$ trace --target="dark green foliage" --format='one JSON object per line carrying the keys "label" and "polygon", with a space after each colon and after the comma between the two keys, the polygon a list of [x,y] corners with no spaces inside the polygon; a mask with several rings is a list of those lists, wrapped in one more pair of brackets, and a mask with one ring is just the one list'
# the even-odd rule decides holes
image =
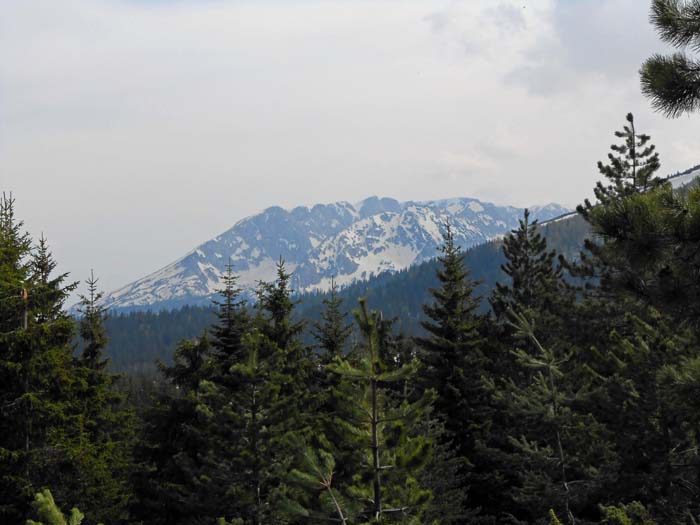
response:
{"label": "dark green foliage", "polygon": [[503,251],[507,262],[501,267],[508,280],[504,283],[497,283],[490,302],[494,313],[499,318],[505,316],[510,309],[551,309],[556,305],[551,304],[561,290],[563,282],[561,269],[555,266],[556,252],[547,250],[547,239],[540,233],[537,221],[530,222],[528,209],[524,211],[524,218],[520,222],[520,227],[505,237],[503,241]]}
{"label": "dark green foliage", "polygon": [[347,486],[338,487],[342,497],[349,502],[346,514],[351,523],[400,523],[404,524],[423,523],[422,517],[432,497],[430,490],[420,486],[418,476],[430,460],[432,447],[430,440],[416,432],[417,426],[429,412],[434,395],[430,390],[414,400],[398,394],[394,386],[410,383],[416,372],[417,362],[398,363],[391,351],[390,325],[382,319],[381,314],[368,311],[366,303],[362,302],[355,316],[363,341],[351,359],[338,358],[333,370],[348,381],[352,386],[350,402],[336,420],[343,430],[346,443],[360,451],[363,459],[355,468],[355,473]]}
{"label": "dark green foliage", "polygon": [[[86,513],[86,525],[102,520],[107,524],[201,525],[414,524],[695,525],[700,521],[700,283],[700,188],[689,186],[677,191],[655,177],[660,161],[648,137],[636,133],[631,114],[618,146],[599,169],[608,181],[596,187],[597,203],[581,206],[581,216],[540,226],[525,219],[506,239],[461,253],[447,226],[440,259],[391,276],[379,276],[367,283],[296,299],[290,287],[291,277],[280,260],[275,281],[259,285],[256,305],[242,302],[230,264],[216,308],[123,318],[123,327],[137,322],[158,341],[179,320],[185,332],[207,317],[216,323],[201,335],[182,341],[157,377],[118,377],[107,373],[108,320],[92,275],[77,320],[65,314],[65,301],[74,286],[60,273],[43,237],[35,247],[13,215],[12,199],[0,199],[0,523],[22,523],[31,513],[31,499],[37,492],[35,510],[47,524],[67,522],[59,509],[75,504]],[[363,290],[371,295],[356,312],[354,328],[346,325],[343,305]],[[396,322],[369,308],[370,300],[401,317]],[[492,314],[478,297],[500,281],[491,298]],[[579,259],[572,263],[588,231],[596,235]],[[139,413],[138,446],[132,455],[135,413]],[[75,511],[71,518],[77,525],[83,515]]]}
{"label": "dark green foliage", "polygon": [[104,326],[105,310],[98,304],[102,295],[97,289],[97,280],[91,272],[91,277],[87,280],[88,296],[81,296],[79,310],[82,315],[79,322],[79,332],[82,342],[82,352],[75,364],[74,398],[71,402],[78,431],[73,437],[72,450],[74,474],[66,478],[63,487],[71,493],[73,502],[90,514],[91,520],[107,523],[116,523],[127,519],[127,507],[132,494],[128,481],[131,473],[132,461],[131,455],[135,434],[135,417],[133,411],[127,406],[125,397],[113,388],[118,377],[106,372],[107,359],[102,355],[108,340]]}
{"label": "dark green foliage", "polygon": [[680,50],[670,55],[655,54],[643,64],[640,72],[642,92],[651,99],[653,107],[670,117],[677,117],[685,113],[690,113],[700,109],[700,61],[688,55],[685,50],[700,51],[700,2],[696,0],[654,0],[652,3],[651,20],[662,40]]}
{"label": "dark green foliage", "polygon": [[150,524],[194,524],[218,517],[217,488],[205,471],[207,450],[210,446],[205,429],[207,420],[198,396],[198,386],[207,373],[207,364],[211,349],[207,336],[195,341],[184,341],[177,348],[172,366],[161,366],[161,370],[170,387],[159,395],[146,415],[143,436],[136,455],[138,466],[135,475],[134,484],[138,496],[131,509],[135,518]]}
{"label": "dark green foliage", "polygon": [[[110,340],[106,352],[110,359],[110,367],[113,371],[127,372],[131,375],[155,374],[156,370],[154,363],[157,359],[169,363],[172,358],[172,352],[178,341],[195,337],[217,320],[217,309],[199,306],[186,306],[176,311],[114,313],[105,321]],[[436,274],[439,264],[435,259],[393,274],[386,273],[338,290],[337,296],[345,304],[356,304],[360,297],[366,297],[369,307],[382,309],[387,318],[396,318],[396,329],[407,335],[425,335],[420,323],[426,319],[422,306],[432,300],[429,289],[438,286]],[[499,265],[505,263],[501,241],[493,241],[464,251],[466,267],[477,284],[475,291],[476,296],[489,297],[496,282],[507,280]],[[590,227],[580,216],[574,215],[563,220],[539,225],[539,231],[548,241],[550,248],[570,258],[578,256],[586,237],[590,235]],[[320,322],[325,306],[322,302],[330,297],[327,293],[311,293],[298,296],[297,318],[308,320],[307,326],[313,328],[315,322]],[[307,345],[319,344],[310,329],[301,334],[301,340]],[[482,300],[479,307],[481,313],[488,311],[488,301]]]}
{"label": "dark green foliage", "polygon": [[[485,393],[481,385],[481,375],[485,367],[480,329],[482,320],[478,315],[479,300],[474,294],[476,283],[472,281],[464,264],[464,255],[455,244],[450,225],[447,224],[439,261],[441,266],[436,275],[441,286],[430,290],[434,302],[423,307],[428,320],[421,323],[429,336],[416,339],[424,367],[421,373],[421,385],[424,390],[436,391],[435,411],[445,429],[439,444],[455,446],[456,455],[462,460],[462,468],[458,468],[452,481],[456,484],[461,483],[462,501],[466,497],[468,484],[466,473],[467,465],[478,463],[476,455],[477,443],[483,436]],[[466,508],[456,516],[466,519]]]}
{"label": "dark green foliage", "polygon": [[330,289],[327,296],[322,302],[325,307],[321,314],[321,320],[314,323],[313,335],[317,341],[323,363],[329,363],[336,357],[342,356],[346,348],[347,341],[352,331],[352,326],[345,321],[346,313],[342,311],[343,299],[339,296],[337,284],[332,280]]}
{"label": "dark green foliage", "polygon": [[603,488],[615,479],[616,459],[607,429],[592,414],[576,409],[586,402],[597,378],[580,369],[575,360],[575,349],[561,345],[548,349],[539,341],[532,323],[524,314],[511,312],[511,326],[526,345],[513,351],[518,364],[528,372],[528,381],[521,386],[512,379],[494,393],[520,422],[516,432],[509,433],[509,440],[513,450],[512,461],[519,465],[518,480],[510,489],[513,499],[519,504],[524,517],[534,520],[552,508],[572,525],[604,496]]}
{"label": "dark green foliage", "polygon": [[0,201],[0,335],[0,472],[0,521],[20,523],[26,514],[30,499],[38,489],[61,478],[62,466],[71,461],[69,428],[64,425],[74,417],[70,410],[70,395],[76,379],[72,371],[73,363],[71,341],[74,331],[73,321],[63,312],[64,302],[76,285],[66,283],[66,274],[53,275],[56,265],[43,238],[33,251],[29,237],[22,230],[22,223],[15,220],[13,199],[4,195]]}
{"label": "dark green foliage", "polygon": [[[623,139],[622,143],[611,145],[607,164],[602,161],[598,162],[598,170],[607,180],[607,184],[600,181],[596,184],[594,192],[599,204],[605,207],[610,206],[626,197],[651,190],[660,186],[663,182],[655,174],[660,168],[659,154],[655,150],[655,146],[649,143],[651,136],[637,133],[635,126],[633,114],[629,113],[626,118],[627,122],[622,131],[615,132],[616,137]],[[594,206],[587,200],[584,205],[578,207],[578,211],[587,219]]]}

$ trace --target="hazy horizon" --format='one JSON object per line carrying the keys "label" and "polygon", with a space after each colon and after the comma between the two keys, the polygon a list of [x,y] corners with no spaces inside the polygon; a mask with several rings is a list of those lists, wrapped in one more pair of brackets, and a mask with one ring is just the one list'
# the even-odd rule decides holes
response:
{"label": "hazy horizon", "polygon": [[247,216],[276,204],[285,208],[339,201],[354,202],[375,194],[405,201],[465,197],[520,207],[555,202],[572,208],[590,194],[598,175],[595,165],[606,153],[627,113],[634,112],[639,130],[651,134],[661,154],[663,175],[700,163],[696,150],[700,127],[697,117],[668,120],[654,112],[640,93],[637,71],[645,57],[665,49],[648,22],[649,3],[632,0],[449,1],[401,0],[308,1],[80,0],[26,0],[0,5],[0,190],[15,193],[18,215],[34,235],[46,234],[62,270],[81,280],[94,268],[105,291],[114,290],[167,264]]}

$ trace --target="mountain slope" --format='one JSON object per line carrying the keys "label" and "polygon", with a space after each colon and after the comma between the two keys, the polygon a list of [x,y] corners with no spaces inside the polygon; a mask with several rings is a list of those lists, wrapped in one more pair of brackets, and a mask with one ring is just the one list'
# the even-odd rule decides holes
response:
{"label": "mountain slope", "polygon": [[[274,276],[276,262],[282,257],[293,275],[293,286],[300,291],[325,290],[333,277],[341,285],[348,285],[385,272],[395,272],[433,258],[441,241],[441,230],[448,219],[453,226],[457,243],[466,249],[503,234],[516,226],[523,210],[515,207],[499,206],[469,198],[419,202],[401,202],[387,198],[371,197],[356,204],[342,202],[295,208],[290,210],[274,207],[240,221],[227,231],[203,244],[173,263],[106,296],[105,305],[111,309],[132,310],[144,309],[155,310],[206,303],[221,286],[219,279],[230,259],[241,284],[248,291],[260,280],[271,280]],[[532,214],[540,220],[551,219],[569,211],[555,204],[531,208]]]}
{"label": "mountain slope", "polygon": [[[191,306],[173,310],[124,312],[114,315],[106,321],[110,340],[107,349],[113,371],[149,372],[154,370],[156,358],[169,363],[178,339],[197,337],[215,321],[216,317],[210,302],[199,306]],[[421,334],[420,321],[424,319],[421,305],[430,301],[429,288],[437,286],[436,272],[438,263],[435,258],[394,273],[387,272],[345,287],[339,292],[345,311],[357,308],[359,297],[366,297],[370,308],[382,310],[386,318],[398,318],[397,329],[409,335]],[[467,249],[465,262],[473,277],[481,282],[476,292],[482,297],[482,309],[488,308],[487,299],[496,282],[506,280],[500,268],[504,261],[500,238]],[[550,222],[542,226],[542,231],[551,247],[569,258],[575,258],[582,247],[584,238],[590,234],[590,229],[580,216],[574,215],[564,219]],[[319,319],[323,308],[322,301],[328,296],[321,291],[299,294],[296,317],[307,321],[304,339],[309,345],[314,343],[310,330],[312,322]]]}

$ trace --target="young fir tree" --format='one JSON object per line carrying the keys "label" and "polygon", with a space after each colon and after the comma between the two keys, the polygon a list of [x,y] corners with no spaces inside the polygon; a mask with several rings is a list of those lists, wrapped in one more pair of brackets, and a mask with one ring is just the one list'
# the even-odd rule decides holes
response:
{"label": "young fir tree", "polygon": [[[354,472],[354,466],[360,459],[356,450],[343,448],[344,439],[343,430],[336,423],[337,415],[342,412],[352,391],[352,385],[332,370],[332,366],[335,360],[346,356],[347,344],[353,327],[345,321],[347,314],[342,310],[343,302],[339,295],[336,283],[332,281],[328,297],[323,300],[324,309],[321,314],[321,321],[315,322],[312,334],[317,342],[318,363],[311,385],[317,408],[311,422],[312,427],[317,430],[314,440],[317,451],[322,451],[333,460],[334,470],[333,474],[335,483],[345,483],[350,480]],[[309,445],[305,445],[310,450],[315,450]]]}
{"label": "young fir tree", "polygon": [[246,358],[245,351],[243,347],[242,338],[249,326],[250,320],[245,307],[245,302],[240,298],[241,290],[237,285],[238,278],[233,272],[233,266],[230,260],[221,279],[224,286],[219,292],[221,299],[216,301],[218,322],[211,327],[213,355],[220,368],[220,374],[226,375],[231,366],[243,362]]}
{"label": "young fir tree", "polygon": [[517,229],[512,231],[504,239],[502,248],[507,262],[500,267],[509,280],[507,284],[497,283],[490,302],[495,315],[499,318],[506,316],[508,311],[514,309],[540,309],[549,305],[558,293],[562,278],[562,270],[555,264],[556,252],[547,250],[547,241],[541,234],[536,220],[531,222],[529,211],[526,209]]}
{"label": "young fir tree", "polygon": [[66,477],[63,486],[70,489],[72,501],[89,513],[92,519],[109,523],[122,522],[127,516],[127,505],[131,496],[129,481],[132,464],[132,450],[135,434],[135,415],[126,405],[125,396],[115,389],[116,376],[105,371],[109,360],[102,355],[108,341],[105,325],[106,311],[100,303],[103,294],[97,290],[97,281],[93,272],[87,281],[88,295],[80,295],[78,331],[82,342],[82,351],[76,362],[76,372],[77,380],[74,387],[72,409],[76,431],[73,435],[74,475]]}
{"label": "young fir tree", "polygon": [[[457,478],[463,481],[462,492],[466,494],[470,478],[465,477],[466,465],[476,466],[479,460],[475,457],[478,443],[483,437],[483,430],[486,423],[484,409],[487,404],[487,397],[481,382],[486,360],[482,352],[481,319],[478,314],[479,300],[474,294],[475,282],[470,279],[468,271],[464,265],[464,255],[455,243],[451,226],[447,223],[439,259],[440,269],[436,273],[441,287],[429,290],[434,298],[433,304],[423,306],[428,320],[421,323],[428,335],[416,339],[424,367],[421,373],[422,388],[436,391],[435,413],[442,421],[446,431],[440,440],[442,448],[453,443],[458,456],[464,461],[465,467]],[[476,484],[473,489],[478,490]]]}
{"label": "young fir tree", "polygon": [[227,480],[228,486],[226,491],[234,507],[224,514],[226,518],[245,525],[263,525],[267,523],[283,523],[278,504],[284,487],[280,487],[283,474],[279,465],[285,465],[286,450],[279,445],[281,438],[278,432],[285,407],[280,398],[281,385],[289,379],[280,375],[273,364],[272,349],[265,337],[258,332],[252,331],[244,336],[243,342],[247,355],[246,360],[232,367],[231,372],[238,384],[228,404],[216,403],[223,408],[213,419],[215,425],[233,428],[238,438],[227,466],[231,475]]}
{"label": "young fir tree", "polygon": [[[64,424],[70,420],[70,394],[74,380],[71,340],[74,332],[74,322],[62,311],[65,301],[76,285],[66,283],[66,274],[54,275],[55,264],[44,239],[32,253],[30,238],[22,232],[22,223],[15,220],[13,199],[4,195],[0,202],[0,321],[0,492],[3,496],[0,502],[0,520],[10,523],[22,522],[33,494],[40,487],[53,483],[70,457]],[[67,494],[60,493],[58,498],[63,499]]]}
{"label": "young fir tree", "polygon": [[396,398],[393,385],[414,381],[418,363],[413,362],[393,367],[382,358],[388,344],[389,328],[378,312],[369,312],[363,299],[355,316],[363,339],[356,360],[338,359],[334,370],[354,385],[351,405],[336,421],[344,430],[346,440],[363,452],[364,460],[357,466],[357,472],[348,486],[337,488],[347,504],[345,515],[349,523],[400,523],[405,524],[420,523],[431,498],[430,490],[418,484],[419,474],[430,460],[432,447],[430,440],[415,431],[430,409],[435,394],[430,390],[414,400]]}
{"label": "young fir tree", "polygon": [[672,55],[655,54],[643,64],[640,72],[641,78],[642,92],[651,99],[653,107],[671,117],[677,117],[685,113],[690,113],[700,109],[700,61],[688,55],[685,50],[700,51],[700,2],[696,0],[654,0],[652,4],[651,21],[663,41],[680,50]]}
{"label": "young fir tree", "polygon": [[338,292],[338,287],[334,280],[331,280],[331,285],[327,297],[323,299],[324,309],[321,314],[321,321],[314,322],[313,331],[313,335],[317,342],[321,358],[321,363],[325,365],[333,361],[337,357],[341,357],[346,349],[346,345],[352,331],[352,326],[345,321],[347,314],[341,310],[343,301]]}

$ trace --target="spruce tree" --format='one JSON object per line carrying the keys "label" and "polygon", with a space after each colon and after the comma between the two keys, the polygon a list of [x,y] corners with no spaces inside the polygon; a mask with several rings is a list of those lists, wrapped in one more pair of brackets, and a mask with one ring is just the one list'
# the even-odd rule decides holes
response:
{"label": "spruce tree", "polygon": [[447,223],[439,261],[441,266],[437,273],[441,287],[429,290],[435,302],[422,308],[429,320],[421,323],[429,336],[415,339],[420,348],[424,369],[421,375],[425,389],[434,389],[438,395],[435,405],[437,413],[443,417],[450,431],[461,439],[469,439],[466,430],[470,422],[470,403],[475,400],[467,395],[469,389],[479,389],[478,369],[483,366],[484,359],[479,347],[481,340],[479,329],[480,320],[477,314],[479,299],[474,296],[475,283],[470,279],[468,271],[464,265],[464,255],[455,243],[451,227]]}
{"label": "spruce tree", "polygon": [[563,272],[556,264],[556,253],[547,249],[547,241],[540,232],[536,220],[531,222],[529,212],[526,208],[523,218],[519,222],[519,228],[510,232],[503,240],[503,252],[507,262],[500,267],[510,282],[504,283],[497,283],[490,302],[495,315],[502,319],[511,309],[540,309],[549,305],[559,290]]}
{"label": "spruce tree", "polygon": [[[32,250],[30,237],[22,231],[22,224],[14,217],[14,200],[4,194],[0,202],[0,336],[0,491],[3,496],[0,506],[0,519],[9,522],[20,522],[25,515],[32,495],[36,490],[53,482],[59,475],[63,464],[70,462],[69,447],[63,425],[70,420],[70,393],[75,380],[71,342],[75,326],[63,309],[65,301],[75,287],[74,283],[66,283],[66,274],[55,274],[56,265],[43,238],[36,249]],[[58,498],[63,499],[67,494],[60,493]]]}
{"label": "spruce tree", "polygon": [[138,466],[134,475],[134,484],[138,496],[131,506],[132,515],[145,523],[169,525],[193,525],[207,519],[212,522],[221,515],[220,508],[225,504],[218,486],[209,474],[209,454],[212,448],[208,427],[210,418],[206,404],[201,401],[200,385],[210,376],[211,358],[211,346],[208,338],[206,334],[193,341],[182,341],[175,352],[173,365],[158,364],[166,383],[155,400],[152,408],[146,412],[142,440],[136,451]]}
{"label": "spruce tree", "polygon": [[242,338],[250,322],[245,306],[245,302],[240,298],[241,290],[237,285],[238,278],[233,272],[233,266],[230,260],[221,279],[224,286],[219,292],[221,299],[214,302],[217,308],[218,322],[211,327],[213,355],[221,368],[221,373],[225,375],[230,367],[244,361],[246,357],[242,342]]}
{"label": "spruce tree", "polygon": [[700,51],[700,0],[653,0],[651,11],[651,21],[663,41],[676,47],[679,51],[670,55],[655,54],[643,64],[640,72],[641,78],[642,92],[651,99],[653,107],[670,117],[675,117],[696,111],[700,108],[700,61],[690,56],[685,50]]}
{"label": "spruce tree", "polygon": [[97,289],[98,280],[92,271],[87,283],[88,295],[81,295],[78,310],[81,316],[79,320],[79,333],[82,345],[82,351],[75,364],[76,381],[73,394],[72,409],[77,431],[73,435],[74,475],[66,477],[63,486],[70,489],[73,502],[90,514],[92,519],[109,523],[116,523],[127,518],[127,506],[131,498],[129,482],[132,466],[132,449],[135,437],[135,415],[127,405],[125,396],[116,390],[115,383],[119,377],[106,371],[108,359],[103,355],[108,339],[105,327],[106,310],[100,303],[103,294]]}
{"label": "spruce tree", "polygon": [[[462,480],[462,491],[467,494],[469,479],[466,475],[469,463],[473,467],[477,464],[476,451],[479,441],[484,438],[482,431],[486,423],[484,411],[488,401],[480,379],[487,362],[482,352],[483,339],[480,330],[482,320],[478,314],[479,300],[474,294],[475,283],[464,265],[464,255],[455,243],[451,226],[446,224],[437,277],[441,287],[429,290],[435,302],[423,307],[428,320],[421,323],[428,335],[416,339],[423,364],[420,381],[424,390],[432,389],[436,392],[435,413],[442,421],[445,431],[440,440],[441,448],[454,444],[458,456],[464,463],[456,481]],[[476,483],[472,488],[477,489]]]}
{"label": "spruce tree", "polygon": [[321,363],[328,364],[336,357],[342,356],[346,346],[347,341],[352,331],[352,326],[344,320],[347,314],[342,311],[342,299],[338,293],[338,287],[335,281],[331,279],[331,286],[326,297],[323,300],[324,309],[321,314],[321,321],[314,322],[313,329],[313,335],[317,342],[321,355]]}

